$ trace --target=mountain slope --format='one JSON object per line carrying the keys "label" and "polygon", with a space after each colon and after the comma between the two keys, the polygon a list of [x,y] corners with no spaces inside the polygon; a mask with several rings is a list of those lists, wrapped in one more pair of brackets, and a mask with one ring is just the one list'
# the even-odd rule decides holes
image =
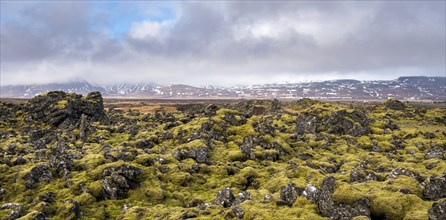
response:
{"label": "mountain slope", "polygon": [[86,94],[92,91],[100,91],[105,97],[136,98],[280,98],[284,99],[289,98],[297,98],[308,97],[310,98],[360,100],[382,99],[395,98],[409,100],[446,100],[446,77],[430,77],[420,76],[418,77],[401,77],[395,80],[366,81],[350,80],[350,79],[315,82],[295,83],[284,83],[266,84],[246,86],[236,86],[227,88],[207,86],[205,87],[196,87],[188,85],[158,85],[154,83],[135,83],[137,84],[124,83],[102,86],[94,85],[86,81],[79,81],[68,83],[57,83],[37,85],[27,85],[1,86],[1,97],[22,98],[28,98],[48,91],[59,90],[67,92],[74,92],[82,94]]}

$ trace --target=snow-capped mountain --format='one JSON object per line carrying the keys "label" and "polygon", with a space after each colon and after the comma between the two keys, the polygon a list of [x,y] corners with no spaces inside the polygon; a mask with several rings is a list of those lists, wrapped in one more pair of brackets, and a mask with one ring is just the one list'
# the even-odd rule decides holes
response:
{"label": "snow-capped mountain", "polygon": [[48,92],[49,91],[59,90],[68,92],[72,92],[82,94],[87,94],[92,91],[98,91],[102,93],[105,92],[104,88],[100,86],[93,85],[86,81],[80,80],[77,81],[62,83],[38,84],[30,85],[16,85],[0,86],[0,92],[1,97],[26,98],[34,97],[36,95]]}
{"label": "snow-capped mountain", "polygon": [[401,77],[395,80],[365,81],[352,80],[348,79],[344,80],[336,80],[316,82],[292,83],[283,83],[267,84],[244,86],[236,86],[227,88],[210,86],[201,87],[197,87],[186,85],[158,85],[154,83],[136,83],[138,84],[125,83],[101,86],[92,84],[86,81],[79,81],[67,83],[57,83],[37,85],[25,85],[1,86],[1,97],[20,98],[28,98],[48,91],[57,90],[86,94],[92,91],[100,91],[104,97],[135,98],[283,98],[301,98],[306,97],[320,99],[338,99],[365,100],[395,98],[409,100],[435,100],[446,101],[446,77],[421,77]]}

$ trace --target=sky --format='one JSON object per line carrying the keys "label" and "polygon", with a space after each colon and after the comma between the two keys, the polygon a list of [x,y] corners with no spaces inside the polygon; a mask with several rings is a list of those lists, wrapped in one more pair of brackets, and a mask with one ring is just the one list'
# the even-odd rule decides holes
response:
{"label": "sky", "polygon": [[1,48],[1,85],[33,84],[82,80],[98,84],[149,82],[164,84],[214,85],[221,86],[244,85],[263,83],[313,81],[335,79],[382,80],[395,79],[401,76],[446,76],[446,8],[445,1],[411,1],[188,1],[184,2],[162,1],[1,1]]}

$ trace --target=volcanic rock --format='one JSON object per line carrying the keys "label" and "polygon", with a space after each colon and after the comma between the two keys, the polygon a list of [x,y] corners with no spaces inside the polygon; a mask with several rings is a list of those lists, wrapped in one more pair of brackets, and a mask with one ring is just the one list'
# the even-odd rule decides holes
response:
{"label": "volcanic rock", "polygon": [[199,148],[186,149],[188,148],[178,150],[174,152],[173,153],[172,155],[178,160],[183,160],[189,158],[191,158],[195,160],[199,163],[207,163],[209,154],[209,148],[207,147],[197,147]]}
{"label": "volcanic rock", "polygon": [[385,107],[389,109],[396,110],[404,110],[405,106],[401,101],[394,99],[390,99],[385,103]]}
{"label": "volcanic rock", "polygon": [[232,206],[234,202],[236,199],[231,190],[229,187],[225,187],[225,188],[221,190],[217,193],[217,197],[213,202],[214,204],[218,204],[221,205],[226,208]]}
{"label": "volcanic rock", "polygon": [[26,188],[31,188],[36,184],[40,182],[44,181],[48,182],[52,180],[53,176],[49,169],[48,165],[44,164],[40,164],[42,165],[38,165],[32,168],[30,172],[23,177],[24,180],[26,180]]}
{"label": "volcanic rock", "polygon": [[277,203],[279,205],[283,205],[281,204],[287,205],[290,207],[291,207],[297,198],[299,196],[303,194],[301,193],[305,190],[302,188],[300,188],[296,187],[293,183],[289,183],[283,187],[282,188],[280,194],[280,199],[282,200]]}
{"label": "volcanic rock", "polygon": [[424,198],[431,200],[437,200],[442,198],[446,198],[446,175],[441,176],[443,177],[436,178],[436,176],[431,176],[429,180],[429,182],[425,187],[423,193]]}
{"label": "volcanic rock", "polygon": [[30,122],[34,120],[46,123],[56,127],[65,122],[69,125],[77,124],[83,113],[90,118],[99,119],[104,116],[103,100],[101,94],[98,92],[90,92],[85,98],[81,95],[70,93],[66,93],[62,91],[53,91],[46,94],[37,96],[28,101],[26,108],[28,115],[26,119]]}
{"label": "volcanic rock", "polygon": [[302,114],[297,118],[296,127],[296,131],[298,135],[309,134],[313,134],[321,129],[325,129],[329,133],[339,135],[344,135],[359,136],[366,135],[370,133],[369,122],[370,124],[368,117],[362,112],[358,110],[354,110],[350,112],[346,110],[340,110],[331,113],[331,115],[321,116],[315,113],[311,112],[306,112]]}
{"label": "volcanic rock", "polygon": [[138,168],[128,165],[124,165],[119,167],[109,167],[103,170],[103,179],[101,180],[102,186],[102,190],[103,198],[112,200],[117,199],[122,199],[127,198],[128,191],[137,187],[138,185],[138,181],[137,177],[143,172]]}
{"label": "volcanic rock", "polygon": [[437,203],[433,203],[432,208],[428,210],[428,213],[429,219],[434,220],[445,220],[446,218],[446,200],[444,200],[442,201]]}

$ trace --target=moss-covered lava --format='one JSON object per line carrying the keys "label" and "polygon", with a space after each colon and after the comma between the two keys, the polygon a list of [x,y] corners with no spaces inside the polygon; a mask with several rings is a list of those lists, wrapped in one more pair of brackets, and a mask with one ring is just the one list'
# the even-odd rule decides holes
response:
{"label": "moss-covered lava", "polygon": [[125,111],[112,109],[104,111],[101,94],[93,93],[85,97],[74,93],[51,92],[22,103],[0,102],[0,219],[183,219],[187,218],[208,219],[365,219],[369,218],[392,219],[444,219],[446,203],[446,108],[414,106],[390,99],[386,104],[327,103],[306,99],[295,101],[246,100],[231,104],[199,104],[177,105],[175,113],[160,111],[144,114],[134,110]]}

